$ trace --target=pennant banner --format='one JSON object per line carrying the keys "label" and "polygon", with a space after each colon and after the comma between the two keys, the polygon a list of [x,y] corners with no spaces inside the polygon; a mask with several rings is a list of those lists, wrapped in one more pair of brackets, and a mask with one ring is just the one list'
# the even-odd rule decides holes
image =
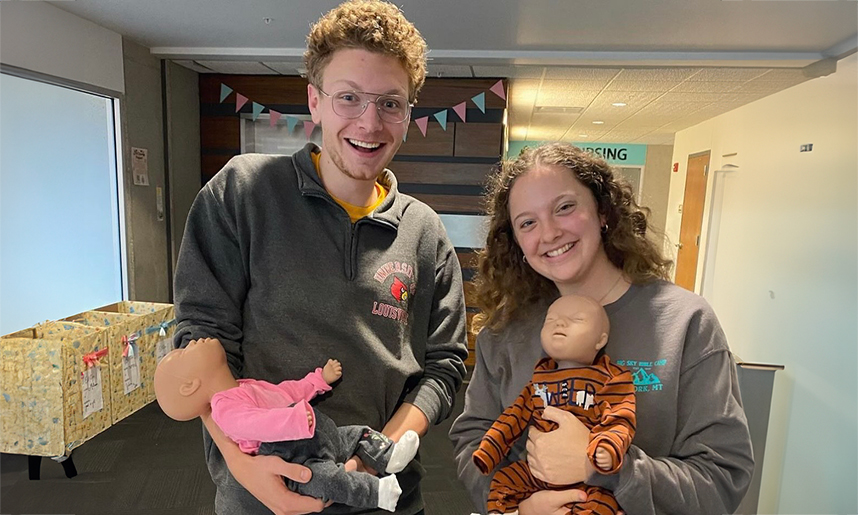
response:
{"label": "pennant banner", "polygon": [[485,94],[484,92],[474,96],[471,100],[473,101],[483,114],[485,114]]}
{"label": "pennant banner", "polygon": [[418,118],[414,120],[415,124],[417,125],[421,132],[424,137],[426,136],[428,124],[428,116],[423,116],[425,117]]}
{"label": "pennant banner", "polygon": [[287,121],[287,130],[290,134],[292,132],[299,121],[297,118],[290,116],[287,115],[286,119]]}
{"label": "pennant banner", "polygon": [[505,90],[504,89],[502,80],[498,80],[498,82],[493,85],[490,90],[502,99],[506,100]]}
{"label": "pennant banner", "polygon": [[255,121],[259,116],[261,114],[265,107],[262,105],[255,102],[253,102],[252,105],[252,120]]}
{"label": "pennant banner", "polygon": [[307,140],[310,140],[311,138],[312,133],[316,125],[314,122],[310,121],[304,121],[304,129]]}
{"label": "pennant banner", "polygon": [[240,94],[236,93],[236,105],[235,112],[239,112],[248,100],[248,98]]}
{"label": "pennant banner", "polygon": [[462,122],[466,122],[466,102],[464,101],[459,104],[453,107],[453,109],[461,120]]}
{"label": "pennant banner", "polygon": [[[225,84],[221,83],[220,94],[220,102],[223,103],[235,91],[235,112],[239,112],[249,100],[247,97],[237,92]],[[303,121],[293,116],[286,115],[287,132],[291,133],[299,122],[302,123],[306,138],[310,140],[316,125],[313,121]],[[467,124],[467,101],[463,101],[451,107],[461,121]],[[506,101],[506,94],[502,78],[496,82],[489,90],[502,99]],[[470,98],[482,113],[486,113],[485,99],[486,93],[482,92]],[[448,116],[447,109],[443,109],[432,115],[446,132]],[[422,135],[426,137],[428,129],[428,115],[413,120],[418,127]],[[255,122],[267,106],[252,101],[252,118]],[[277,125],[283,114],[268,108],[270,116],[269,123],[272,128]],[[406,130],[401,141],[406,142],[408,133],[406,126]]]}
{"label": "pennant banner", "polygon": [[224,84],[221,84],[220,93],[220,102],[222,103],[229,95],[233,90]]}
{"label": "pennant banner", "polygon": [[445,108],[445,110],[435,113],[434,116],[439,123],[442,127],[444,131],[446,131],[447,121],[447,111]]}

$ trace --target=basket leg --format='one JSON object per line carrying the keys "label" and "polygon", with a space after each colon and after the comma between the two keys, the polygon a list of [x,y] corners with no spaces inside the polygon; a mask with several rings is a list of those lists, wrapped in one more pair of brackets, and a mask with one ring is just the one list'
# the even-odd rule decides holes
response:
{"label": "basket leg", "polygon": [[65,460],[61,462],[66,476],[68,478],[72,478],[77,475],[77,471],[75,466],[71,454]]}
{"label": "basket leg", "polygon": [[77,474],[76,468],[72,459],[72,455],[70,454],[67,456],[62,456],[52,457],[51,459],[61,464],[64,470],[65,474],[67,478],[74,478]]}
{"label": "basket leg", "polygon": [[40,480],[40,474],[41,456],[28,456],[28,462],[29,480]]}

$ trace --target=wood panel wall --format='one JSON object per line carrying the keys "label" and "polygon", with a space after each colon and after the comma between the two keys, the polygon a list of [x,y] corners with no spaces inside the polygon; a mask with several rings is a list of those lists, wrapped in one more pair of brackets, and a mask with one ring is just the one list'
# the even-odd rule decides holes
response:
{"label": "wood panel wall", "polygon": [[[390,166],[398,178],[399,190],[422,200],[440,214],[478,215],[483,212],[481,200],[485,178],[501,159],[504,134],[503,120],[507,102],[488,90],[499,79],[428,78],[412,114],[412,120],[425,116],[430,117],[425,138],[415,123],[410,123],[406,139]],[[252,112],[253,101],[284,114],[309,114],[305,78],[291,76],[200,74],[200,91],[202,184],[206,182],[220,170],[231,157],[240,153],[240,114]],[[471,299],[472,280],[475,270],[475,248],[457,248],[465,285],[469,324],[476,310]],[[223,103],[219,101],[221,84],[225,84],[250,99],[239,114],[235,112],[234,94]],[[466,122],[460,119],[451,107],[463,101],[467,102]],[[485,93],[486,112],[482,113],[470,99],[480,93]],[[447,125],[445,131],[432,115],[447,107]],[[473,364],[473,335],[469,335],[470,358],[468,364]]]}

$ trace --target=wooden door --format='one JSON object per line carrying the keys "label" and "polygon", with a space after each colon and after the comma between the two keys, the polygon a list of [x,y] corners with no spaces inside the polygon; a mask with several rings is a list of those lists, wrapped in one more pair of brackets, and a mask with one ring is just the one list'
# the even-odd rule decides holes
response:
{"label": "wooden door", "polygon": [[710,153],[706,152],[689,156],[686,177],[685,189],[682,210],[680,237],[678,247],[676,273],[675,284],[694,292],[700,246],[700,240],[707,183],[707,179],[710,157]]}

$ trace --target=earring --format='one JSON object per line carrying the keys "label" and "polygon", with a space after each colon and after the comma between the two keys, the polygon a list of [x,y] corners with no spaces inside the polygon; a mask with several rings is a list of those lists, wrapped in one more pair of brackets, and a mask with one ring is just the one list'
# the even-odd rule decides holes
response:
{"label": "earring", "polygon": [[601,227],[601,231],[604,235],[605,234],[608,232],[609,227],[607,223],[605,223],[605,225]]}
{"label": "earring", "polygon": [[522,255],[522,260],[526,265],[527,261],[526,256],[524,255]]}

